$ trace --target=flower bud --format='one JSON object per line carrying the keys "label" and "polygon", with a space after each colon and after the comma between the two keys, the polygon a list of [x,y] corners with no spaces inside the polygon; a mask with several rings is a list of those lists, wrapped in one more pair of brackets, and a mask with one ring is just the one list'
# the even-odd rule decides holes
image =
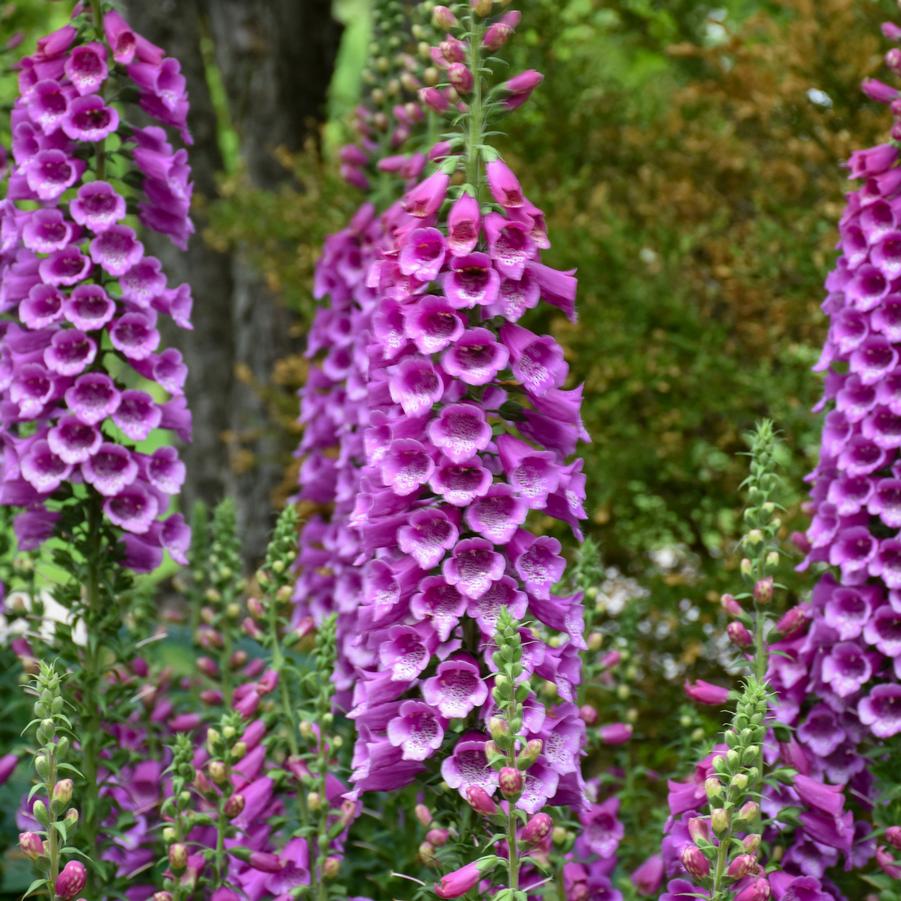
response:
{"label": "flower bud", "polygon": [[34,804],[32,808],[32,813],[35,819],[44,827],[48,827],[49,823],[49,818],[46,805],[43,800],[38,799]]}
{"label": "flower bud", "polygon": [[748,775],[744,773],[737,773],[730,779],[730,784],[737,789],[741,791],[745,790],[749,783]]}
{"label": "flower bud", "polygon": [[550,833],[553,827],[553,822],[551,817],[546,813],[540,812],[533,815],[527,822],[521,833],[521,837],[523,842],[528,845],[536,845],[543,841]]}
{"label": "flower bud", "polygon": [[592,652],[596,652],[600,650],[603,645],[603,634],[596,631],[591,633],[590,633],[587,639],[588,650]]}
{"label": "flower bud", "polygon": [[752,854],[758,850],[761,844],[761,835],[752,833],[746,836],[742,840],[742,844],[747,851]]}
{"label": "flower bud", "polygon": [[226,816],[229,820],[233,819],[238,816],[243,812],[245,805],[245,799],[244,795],[240,793],[236,793],[227,799],[223,809]]}
{"label": "flower bud", "polygon": [[207,767],[210,778],[217,785],[222,785],[228,780],[228,768],[224,761],[220,760],[211,760]]}
{"label": "flower bud", "polygon": [[541,754],[543,747],[543,743],[541,739],[530,739],[526,744],[524,749],[520,753],[517,759],[517,764],[521,769],[526,769],[532,765]]}
{"label": "flower bud", "polygon": [[168,859],[169,865],[173,872],[177,874],[182,872],[186,869],[188,862],[188,851],[186,846],[182,843],[174,843],[168,847]]}
{"label": "flower bud", "polygon": [[164,843],[169,844],[175,841],[177,837],[177,833],[174,827],[170,826],[165,826],[161,832]]}
{"label": "flower bud", "polygon": [[416,817],[423,827],[428,827],[432,820],[432,815],[428,807],[421,803],[420,803],[415,806],[414,812]]}
{"label": "flower bud", "polygon": [[473,74],[469,68],[463,63],[452,63],[448,68],[448,78],[451,84],[459,93],[464,95],[469,94],[472,90],[474,82]]}
{"label": "flower bud", "polygon": [[512,799],[518,798],[521,794],[524,782],[522,772],[515,768],[507,766],[501,769],[499,773],[499,785],[501,792],[505,798]]}
{"label": "flower bud", "polygon": [[753,638],[747,627],[741,622],[736,620],[729,623],[727,627],[727,633],[730,640],[739,648],[747,648],[753,644]]}
{"label": "flower bud", "polygon": [[809,619],[809,612],[807,608],[799,605],[791,608],[783,614],[777,622],[775,628],[778,633],[784,637],[789,637],[793,635],[805,626]]}
{"label": "flower bud", "polygon": [[44,854],[44,847],[42,839],[35,832],[24,832],[19,834],[19,847],[23,854],[31,860],[35,860]]}
{"label": "flower bud", "polygon": [[73,795],[74,785],[73,780],[68,778],[58,781],[54,786],[52,795],[53,805],[58,809],[63,808],[69,804]]}
{"label": "flower bud", "polygon": [[757,863],[756,859],[752,854],[738,854],[730,863],[727,870],[727,875],[732,879],[739,880],[756,870]]}
{"label": "flower bud", "polygon": [[438,859],[435,853],[435,846],[427,840],[420,844],[418,850],[418,855],[421,862],[426,865],[430,866],[436,864]]}
{"label": "flower bud", "polygon": [[709,874],[710,866],[708,859],[697,845],[691,844],[686,844],[682,849],[680,855],[680,859],[684,867],[689,874],[697,878],[704,878]]}
{"label": "flower bud", "polygon": [[55,887],[56,894],[64,901],[69,901],[77,896],[85,887],[87,880],[87,871],[83,863],[74,860],[66,863],[56,880]]}
{"label": "flower bud", "polygon": [[493,4],[493,0],[470,0],[470,4],[471,8],[475,14],[481,17],[485,17],[491,15]]}
{"label": "flower bud", "polygon": [[887,827],[885,835],[889,844],[896,849],[901,850],[901,826],[895,826]]}
{"label": "flower bud", "polygon": [[450,835],[449,830],[441,828],[435,828],[429,830],[426,836],[428,842],[435,847],[441,847],[448,843]]}
{"label": "flower bud", "polygon": [[744,803],[736,815],[736,820],[743,822],[752,822],[758,817],[760,809],[758,803],[754,801],[749,801]]}
{"label": "flower bud", "polygon": [[561,826],[555,826],[552,832],[552,840],[554,844],[560,846],[564,845],[568,838],[567,830]]}
{"label": "flower bud", "polygon": [[167,891],[162,891],[154,893],[151,897],[151,901],[174,901],[173,895]]}
{"label": "flower bud", "polygon": [[306,801],[308,809],[313,812],[316,812],[320,810],[322,805],[322,800],[320,794],[314,791],[310,791],[307,795]]}
{"label": "flower bud", "polygon": [[730,823],[730,819],[728,811],[724,808],[716,808],[711,811],[711,825],[713,830],[716,835],[720,835],[728,830]]}
{"label": "flower bud", "polygon": [[688,830],[691,837],[695,842],[702,841],[709,841],[710,837],[710,821],[703,817],[691,817],[688,821]]}
{"label": "flower bud", "polygon": [[753,595],[756,602],[763,605],[770,603],[773,596],[773,592],[774,582],[773,578],[768,576],[757,581],[754,586]]}
{"label": "flower bud", "polygon": [[432,23],[436,29],[447,31],[455,27],[458,23],[457,17],[454,14],[447,6],[439,5],[434,8],[432,12]]}
{"label": "flower bud", "polygon": [[467,788],[466,794],[467,800],[472,808],[477,812],[485,816],[490,816],[496,813],[497,809],[497,805],[485,789],[478,785],[472,785]]}
{"label": "flower bud", "polygon": [[323,863],[322,872],[325,879],[330,880],[336,878],[340,871],[340,859],[333,856],[328,856]]}
{"label": "flower bud", "polygon": [[720,601],[723,608],[729,615],[737,617],[742,615],[744,611],[740,604],[732,594],[727,593],[722,595]]}
{"label": "flower bud", "polygon": [[75,808],[69,808],[66,812],[64,819],[67,828],[71,829],[79,822],[79,811]]}
{"label": "flower bud", "polygon": [[742,575],[746,577],[750,577],[752,573],[753,569],[753,565],[750,559],[746,558],[743,558],[740,563],[740,571]]}
{"label": "flower bud", "polygon": [[713,801],[722,795],[722,785],[718,778],[710,776],[705,779],[704,786],[708,800]]}
{"label": "flower bud", "polygon": [[755,879],[742,889],[735,897],[735,901],[765,901],[770,897],[771,891],[768,880],[762,877]]}

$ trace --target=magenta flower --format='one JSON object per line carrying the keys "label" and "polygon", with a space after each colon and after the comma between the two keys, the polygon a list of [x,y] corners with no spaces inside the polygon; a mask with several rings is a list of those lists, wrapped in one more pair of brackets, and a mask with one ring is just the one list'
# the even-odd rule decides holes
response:
{"label": "magenta flower", "polygon": [[488,687],[480,677],[478,665],[473,661],[462,658],[455,658],[439,664],[435,675],[423,683],[422,690],[423,696],[427,703],[438,710],[446,718],[464,718],[474,709],[481,707],[487,699]]}
{"label": "magenta flower", "polygon": [[441,745],[444,735],[443,719],[428,704],[412,701],[406,701],[399,707],[399,714],[387,724],[387,735],[391,744],[402,749],[404,760],[422,761],[431,756]]}
{"label": "magenta flower", "polygon": [[481,878],[478,862],[472,862],[444,876],[435,887],[435,892],[438,897],[444,899],[458,898],[477,886]]}
{"label": "magenta flower", "polygon": [[868,726],[874,735],[881,739],[891,738],[901,732],[901,686],[894,684],[880,684],[873,688],[868,695],[860,700],[857,711],[861,721],[864,725]]}
{"label": "magenta flower", "polygon": [[693,700],[706,705],[713,706],[722,706],[727,702],[729,695],[729,690],[723,687],[708,682],[704,680],[698,679],[691,683],[686,682],[684,686],[684,690],[687,696]]}

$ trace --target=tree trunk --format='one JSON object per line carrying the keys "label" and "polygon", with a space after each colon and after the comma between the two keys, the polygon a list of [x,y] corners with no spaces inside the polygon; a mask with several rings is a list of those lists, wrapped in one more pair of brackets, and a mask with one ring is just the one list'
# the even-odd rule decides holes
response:
{"label": "tree trunk", "polygon": [[[214,58],[227,96],[230,125],[237,133],[243,167],[253,189],[274,190],[291,177],[274,156],[278,147],[296,151],[321,120],[341,33],[327,0],[127,0],[134,27],[180,60],[188,81],[191,105],[189,121],[195,140],[191,155],[197,193],[208,202],[217,198],[215,175],[223,166],[217,135],[218,126],[200,44],[205,33],[212,37]],[[187,254],[163,253],[168,272],[192,283],[195,330],[183,343],[191,375],[190,400],[194,414],[194,445],[186,456],[189,467],[188,499],[201,498],[212,503],[227,493],[235,498],[242,540],[249,563],[260,560],[273,520],[273,493],[282,476],[287,439],[271,421],[254,385],[270,385],[274,361],[290,352],[288,311],[271,292],[240,246],[228,255],[213,251],[200,236],[206,224],[196,211],[198,231]],[[229,451],[236,441],[244,452],[241,466],[232,466]],[[250,378],[236,378],[239,370]]]}

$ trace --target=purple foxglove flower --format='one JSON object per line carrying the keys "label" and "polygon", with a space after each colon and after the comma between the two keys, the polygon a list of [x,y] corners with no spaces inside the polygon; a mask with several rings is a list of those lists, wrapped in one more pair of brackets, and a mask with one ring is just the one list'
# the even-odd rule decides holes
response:
{"label": "purple foxglove flower", "polygon": [[454,309],[463,310],[479,306],[489,307],[496,302],[499,293],[500,281],[499,273],[493,268],[490,257],[483,253],[474,252],[465,256],[455,257],[451,262],[451,270],[444,275],[442,284],[444,295],[449,303]]}
{"label": "purple foxglove flower", "polygon": [[117,495],[135,481],[139,473],[138,464],[129,450],[117,444],[107,442],[100,445],[96,452],[82,463],[82,473],[86,482],[91,485],[104,497],[112,497]]}
{"label": "purple foxglove flower", "polygon": [[840,697],[846,697],[856,693],[872,676],[872,667],[868,656],[860,646],[854,642],[843,642],[833,646],[828,656],[823,659],[822,678]]}
{"label": "purple foxglove flower", "polygon": [[473,253],[478,243],[480,227],[480,214],[478,202],[472,195],[465,193],[452,205],[448,215],[448,232],[447,245],[451,253],[456,257],[466,256]]}
{"label": "purple foxglove flower", "polygon": [[613,856],[624,834],[624,828],[617,816],[619,808],[619,798],[613,797],[601,804],[592,804],[589,809],[580,815],[582,831],[577,842],[593,853],[605,859]]}
{"label": "purple foxglove flower", "polygon": [[525,103],[544,78],[543,74],[535,70],[525,70],[503,83],[500,88],[505,93],[504,105],[507,110],[514,110]]}
{"label": "purple foxglove flower", "polygon": [[839,786],[830,786],[802,774],[794,776],[793,786],[801,800],[805,804],[833,817],[839,817],[844,809],[844,796]]}
{"label": "purple foxglove flower", "polygon": [[13,403],[18,405],[20,415],[26,419],[34,419],[41,413],[53,394],[54,388],[54,381],[48,371],[42,366],[36,363],[26,363],[19,368],[10,386],[10,398]]}
{"label": "purple foxglove flower", "polygon": [[25,166],[25,178],[29,189],[42,201],[49,202],[54,201],[70,187],[74,184],[84,170],[84,164],[67,156],[63,151],[55,149],[38,150]]}
{"label": "purple foxglove flower", "polygon": [[443,396],[445,387],[441,377],[430,360],[422,357],[408,357],[392,368],[389,383],[389,389],[392,401],[400,405],[406,415],[413,416],[429,411]]}
{"label": "purple foxglove flower", "polygon": [[824,620],[826,624],[837,631],[839,637],[842,641],[856,638],[861,635],[864,626],[869,619],[871,607],[870,600],[863,591],[850,588],[836,588],[829,596],[824,608]]}
{"label": "purple foxglove flower", "polygon": [[492,431],[482,410],[473,404],[451,404],[444,407],[436,418],[431,421],[428,427],[429,441],[454,463],[463,463],[470,459],[478,452],[485,450],[491,441]]}
{"label": "purple foxglove flower", "polygon": [[452,557],[445,561],[442,568],[442,574],[449,584],[455,586],[466,598],[477,599],[487,592],[492,583],[499,581],[503,577],[505,569],[504,557],[494,551],[493,546],[490,542],[480,538],[471,538],[459,542],[453,549]]}
{"label": "purple foxglove flower", "polygon": [[525,329],[515,325],[507,324],[501,328],[501,338],[510,352],[512,370],[514,375],[532,395],[542,396],[553,388],[560,388],[565,382],[568,372],[562,349],[554,339],[548,336],[540,337]]}
{"label": "purple foxglove flower", "polygon": [[126,206],[124,198],[115,191],[109,183],[99,180],[82,185],[69,206],[69,212],[75,222],[98,234],[110,228],[126,217]]}
{"label": "purple foxglove flower", "polygon": [[382,642],[379,648],[379,660],[382,667],[390,672],[392,681],[409,682],[417,678],[427,666],[431,657],[431,650],[427,635],[423,635],[421,629],[402,626],[393,626],[389,631],[387,641]]}
{"label": "purple foxglove flower", "polygon": [[557,771],[539,761],[538,763],[532,765],[524,775],[524,782],[523,791],[515,806],[529,814],[534,814],[541,810],[556,793],[560,780],[560,776]]}
{"label": "purple foxglove flower", "polygon": [[599,734],[603,743],[609,745],[619,745],[627,742],[632,738],[633,727],[626,723],[614,723],[601,726],[599,730]]}
{"label": "purple foxglove flower", "polygon": [[889,605],[883,605],[878,608],[866,624],[863,631],[864,639],[887,657],[894,658],[901,655],[901,610],[897,610]]}
{"label": "purple foxglove flower", "polygon": [[47,434],[47,442],[51,451],[66,463],[73,465],[83,463],[98,451],[101,446],[102,438],[100,431],[94,426],[83,422],[74,416],[63,416]]}
{"label": "purple foxglove flower", "polygon": [[149,457],[144,460],[144,474],[151,486],[164,495],[174,495],[178,493],[184,482],[186,474],[186,467],[179,457],[175,447],[161,447],[154,451]]}
{"label": "purple foxglove flower", "polygon": [[476,498],[487,494],[492,484],[492,475],[481,463],[478,457],[461,463],[454,463],[445,459],[439,461],[429,483],[435,493],[439,495],[448,503],[457,507],[466,507]]}
{"label": "purple foxglove flower", "polygon": [[119,406],[113,416],[113,421],[127,437],[136,442],[145,440],[153,430],[159,426],[162,419],[162,412],[147,392],[136,390],[128,390],[121,393]]}
{"label": "purple foxglove flower", "polygon": [[495,160],[488,163],[486,167],[486,176],[492,196],[499,205],[509,210],[520,208],[525,202],[521,186],[513,171],[502,160]]}
{"label": "purple foxglove flower", "polygon": [[119,405],[121,396],[111,378],[103,373],[88,373],[79,377],[65,393],[66,404],[71,412],[81,421],[90,425],[97,425],[115,412]]}
{"label": "purple foxglove flower", "polygon": [[62,128],[66,135],[74,141],[84,141],[93,142],[102,141],[118,128],[119,122],[118,114],[114,108],[107,105],[99,95],[91,94],[75,98],[69,103],[67,111],[61,121]]}
{"label": "purple foxglove flower", "polygon": [[468,615],[475,619],[483,633],[490,637],[495,634],[497,622],[501,609],[507,608],[512,616],[517,619],[521,619],[525,615],[528,604],[528,599],[526,594],[518,589],[517,583],[510,577],[505,576],[498,581],[493,583],[489,589],[477,599],[469,599],[467,609]]}
{"label": "purple foxglove flower", "polygon": [[387,734],[391,745],[402,748],[404,760],[423,761],[432,755],[441,745],[444,735],[444,724],[442,718],[427,704],[415,701],[406,701],[399,707],[399,715],[390,721],[387,726]]}
{"label": "purple foxglove flower", "polygon": [[33,214],[28,217],[22,229],[22,240],[26,247],[39,253],[47,253],[64,249],[68,244],[72,235],[72,228],[66,221],[63,215],[58,209],[45,208],[36,210]]}
{"label": "purple foxglove flower", "polygon": [[160,336],[152,319],[144,313],[133,312],[127,313],[115,320],[109,331],[110,340],[114,348],[119,351],[130,360],[145,360],[156,350],[160,342]]}
{"label": "purple foxglove flower", "polygon": [[527,505],[516,497],[512,488],[502,483],[491,487],[485,495],[476,499],[466,508],[465,521],[472,531],[497,545],[505,545],[511,541],[519,528],[525,521],[528,511]]}
{"label": "purple foxglove flower", "polygon": [[404,199],[404,209],[412,216],[423,219],[433,215],[439,210],[445,198],[450,177],[445,173],[439,170],[408,192]]}
{"label": "purple foxglove flower", "polygon": [[633,871],[630,877],[633,884],[640,893],[647,895],[653,895],[658,892],[664,878],[664,865],[662,855],[654,854],[648,858]]}
{"label": "purple foxglove flower", "polygon": [[418,350],[425,355],[440,352],[456,341],[462,336],[464,329],[463,321],[458,313],[444,299],[429,294],[412,306],[403,308],[403,326],[405,336],[414,342]]}
{"label": "purple foxglove flower", "polygon": [[90,260],[80,252],[76,245],[70,245],[60,250],[55,251],[48,257],[40,262],[39,271],[41,278],[45,285],[54,286],[71,286],[76,284],[86,277],[90,269]]}
{"label": "purple foxglove flower", "polygon": [[143,258],[143,246],[137,239],[135,232],[130,227],[119,225],[112,225],[94,237],[90,245],[91,259],[113,277],[123,276]]}
{"label": "purple foxglove flower", "polygon": [[38,284],[33,287],[19,305],[19,319],[29,328],[35,330],[41,330],[55,324],[62,318],[65,296],[56,288],[43,284]]}
{"label": "purple foxglove flower", "polygon": [[[412,597],[410,605],[411,614],[418,621],[428,620],[441,641],[447,641],[467,607],[467,600],[460,585],[448,584],[443,577],[426,577],[419,585],[420,591]],[[445,561],[445,568],[453,561]]]}
{"label": "purple foxglove flower", "polygon": [[473,660],[460,657],[445,661],[438,666],[435,676],[423,681],[422,693],[426,703],[435,708],[446,718],[465,718],[474,709],[480,708],[488,698],[488,687],[480,677],[478,665]]}
{"label": "purple foxglove flower", "polygon": [[54,332],[49,347],[44,351],[43,360],[49,370],[63,376],[78,376],[95,360],[97,353],[97,344],[77,328]]}
{"label": "purple foxglove flower", "polygon": [[864,573],[877,553],[878,543],[871,535],[868,529],[862,526],[858,526],[847,529],[839,535],[836,541],[830,549],[829,561],[832,565],[840,567],[843,579],[848,580],[860,579],[861,574]]}
{"label": "purple foxglove flower", "polygon": [[420,228],[412,231],[408,236],[399,257],[399,266],[402,273],[410,275],[423,282],[430,282],[436,279],[444,262],[446,251],[444,235],[437,228]]}
{"label": "purple foxglove flower", "polygon": [[490,795],[498,788],[498,773],[488,763],[485,751],[486,740],[482,737],[465,734],[456,744],[451,755],[442,760],[441,771],[442,778],[450,787],[458,790],[461,796],[465,799],[467,790],[470,786],[478,785]]}
{"label": "purple foxglove flower", "polygon": [[62,302],[62,310],[66,319],[81,331],[94,331],[102,328],[110,322],[115,312],[115,304],[100,285],[83,284],[75,287],[69,296]]}
{"label": "purple foxglove flower", "polygon": [[106,49],[99,41],[74,47],[65,62],[64,70],[69,80],[75,88],[79,95],[83,95],[97,92],[107,77],[108,69],[106,58]]}
{"label": "purple foxglove flower", "polygon": [[159,503],[156,497],[137,481],[108,499],[104,502],[104,513],[110,521],[127,531],[137,535],[142,535],[149,531],[159,512]]}
{"label": "purple foxglove flower", "polygon": [[516,557],[514,564],[516,571],[523,580],[527,589],[539,598],[547,598],[553,585],[560,581],[565,568],[565,559],[559,555],[562,546],[557,539],[545,536],[541,536],[532,540]]}
{"label": "purple foxglove flower", "polygon": [[395,494],[403,496],[412,494],[429,481],[435,471],[435,464],[426,446],[412,439],[399,439],[392,442],[381,462],[381,476],[383,484],[392,489]]}
{"label": "purple foxglove flower", "polygon": [[799,739],[816,754],[822,757],[827,756],[839,746],[845,738],[845,733],[832,710],[823,704],[819,704],[813,707],[797,731]]}
{"label": "purple foxglove flower", "polygon": [[861,699],[858,705],[857,711],[861,721],[864,725],[868,726],[874,735],[882,739],[888,739],[901,732],[901,686],[894,684],[881,684],[874,687],[867,696]]}
{"label": "purple foxglove flower", "polygon": [[495,379],[498,373],[507,366],[509,358],[509,350],[495,340],[494,336],[489,330],[482,328],[474,328],[467,331],[451,346],[442,354],[441,365],[445,372],[469,385],[478,386],[486,385]]}
{"label": "purple foxglove flower", "polygon": [[21,476],[41,494],[48,494],[56,490],[62,482],[69,477],[72,467],[54,453],[50,447],[48,442],[44,440],[39,440],[32,443],[29,449],[21,459]]}
{"label": "purple foxglove flower", "polygon": [[401,526],[397,531],[397,541],[399,549],[414,558],[422,569],[429,570],[438,566],[445,554],[456,545],[459,535],[458,526],[440,509],[429,508],[414,512],[410,517],[408,525]]}

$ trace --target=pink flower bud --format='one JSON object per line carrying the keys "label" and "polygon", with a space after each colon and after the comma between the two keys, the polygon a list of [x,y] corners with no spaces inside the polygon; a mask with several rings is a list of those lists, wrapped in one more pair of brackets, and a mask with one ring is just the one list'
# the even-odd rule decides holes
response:
{"label": "pink flower bud", "polygon": [[481,877],[478,862],[474,861],[444,876],[434,889],[437,896],[442,899],[449,899],[461,897],[476,886],[479,882]]}
{"label": "pink flower bud", "polygon": [[596,709],[590,705],[586,704],[581,706],[579,709],[580,718],[589,726],[594,725],[597,721],[598,717],[598,713]]}
{"label": "pink flower bud", "polygon": [[40,836],[33,832],[24,832],[19,834],[19,845],[20,849],[25,856],[32,860],[39,858],[44,854],[44,846]]}
{"label": "pink flower bud", "polygon": [[450,30],[458,24],[457,18],[451,10],[447,6],[439,5],[434,8],[432,12],[432,21],[436,29]]}
{"label": "pink flower bud", "polygon": [[742,615],[744,611],[741,605],[732,594],[726,593],[721,596],[720,601],[722,608],[731,616],[737,617]]}
{"label": "pink flower bud", "polygon": [[886,84],[876,79],[871,78],[863,81],[861,85],[861,89],[865,95],[874,101],[887,104],[898,97],[898,91]]}
{"label": "pink flower bud", "polygon": [[414,812],[416,817],[423,827],[428,827],[432,820],[432,815],[429,809],[423,804],[420,803],[415,806]]}
{"label": "pink flower bud", "polygon": [[224,808],[224,812],[227,818],[231,820],[238,816],[243,812],[245,805],[245,799],[244,795],[240,793],[236,793],[227,799]]}
{"label": "pink flower bud", "polygon": [[732,643],[741,648],[747,648],[753,644],[753,637],[745,625],[737,619],[728,624],[727,629],[727,634]]}
{"label": "pink flower bud", "polygon": [[773,594],[774,581],[772,577],[766,577],[757,581],[754,586],[753,595],[756,602],[763,605],[768,604],[772,600]]}
{"label": "pink flower bud", "polygon": [[497,805],[488,793],[481,786],[473,785],[468,787],[466,793],[468,802],[475,811],[486,816],[490,816],[497,812]]}
{"label": "pink flower bud", "polygon": [[448,842],[450,835],[449,830],[441,828],[436,828],[428,831],[426,838],[429,843],[435,847],[439,847],[444,846]]}
{"label": "pink flower bud", "polygon": [[784,637],[789,637],[805,627],[809,619],[809,609],[804,606],[801,605],[791,608],[782,615],[776,624],[776,630]]}
{"label": "pink flower bud", "polygon": [[68,861],[56,879],[55,888],[56,894],[65,901],[75,898],[85,887],[87,880],[87,871],[83,863],[79,861]]}
{"label": "pink flower bud", "polygon": [[472,91],[474,83],[473,72],[463,63],[451,63],[448,67],[448,78],[452,86],[456,89],[459,94],[464,95],[468,94]]}
{"label": "pink flower bud", "polygon": [[419,90],[419,97],[421,102],[436,112],[443,113],[449,108],[450,102],[446,94],[436,87],[426,87]]}
{"label": "pink flower bud", "polygon": [[626,743],[632,738],[633,728],[630,724],[624,723],[613,723],[604,725],[600,728],[599,733],[602,742],[607,745],[620,745]]}
{"label": "pink flower bud", "polygon": [[686,695],[691,699],[699,703],[711,706],[722,706],[727,702],[729,694],[728,689],[703,680],[697,680],[693,682],[685,682],[683,687]]}
{"label": "pink flower bud", "polygon": [[60,808],[67,806],[71,800],[73,795],[74,785],[73,780],[67,778],[59,781],[54,785],[52,797],[53,802]]}
{"label": "pink flower bud", "polygon": [[686,871],[691,875],[697,878],[703,878],[707,876],[710,869],[710,865],[708,859],[697,845],[691,844],[686,844],[682,849],[680,855],[680,859]]}
{"label": "pink flower bud", "polygon": [[731,879],[738,880],[743,878],[756,870],[757,864],[756,858],[750,854],[739,854],[730,863],[727,870],[727,874]]}
{"label": "pink flower bud", "polygon": [[522,831],[521,837],[524,843],[531,845],[537,845],[549,835],[553,826],[552,818],[547,814],[542,811],[533,815],[528,821]]}
{"label": "pink flower bud", "polygon": [[702,840],[710,841],[711,833],[710,824],[709,820],[703,817],[691,817],[688,822],[688,830],[691,837],[695,842]]}
{"label": "pink flower bud", "polygon": [[877,849],[876,854],[876,861],[881,870],[895,880],[901,879],[901,865],[895,862],[894,858],[890,851],[884,846],[880,845]]}
{"label": "pink flower bud", "polygon": [[504,45],[513,34],[521,19],[521,13],[515,10],[507,13],[497,22],[491,25],[486,31],[483,40],[483,47],[489,51],[495,51]]}
{"label": "pink flower bud", "polygon": [[522,791],[523,785],[523,775],[518,769],[508,766],[502,768],[499,773],[499,784],[501,792],[505,798],[518,798]]}
{"label": "pink flower bud", "polygon": [[891,846],[897,849],[901,849],[901,826],[890,826],[886,831],[886,839]]}
{"label": "pink flower bud", "polygon": [[760,877],[755,879],[740,891],[735,897],[735,901],[766,901],[770,896],[771,891],[767,878]]}

